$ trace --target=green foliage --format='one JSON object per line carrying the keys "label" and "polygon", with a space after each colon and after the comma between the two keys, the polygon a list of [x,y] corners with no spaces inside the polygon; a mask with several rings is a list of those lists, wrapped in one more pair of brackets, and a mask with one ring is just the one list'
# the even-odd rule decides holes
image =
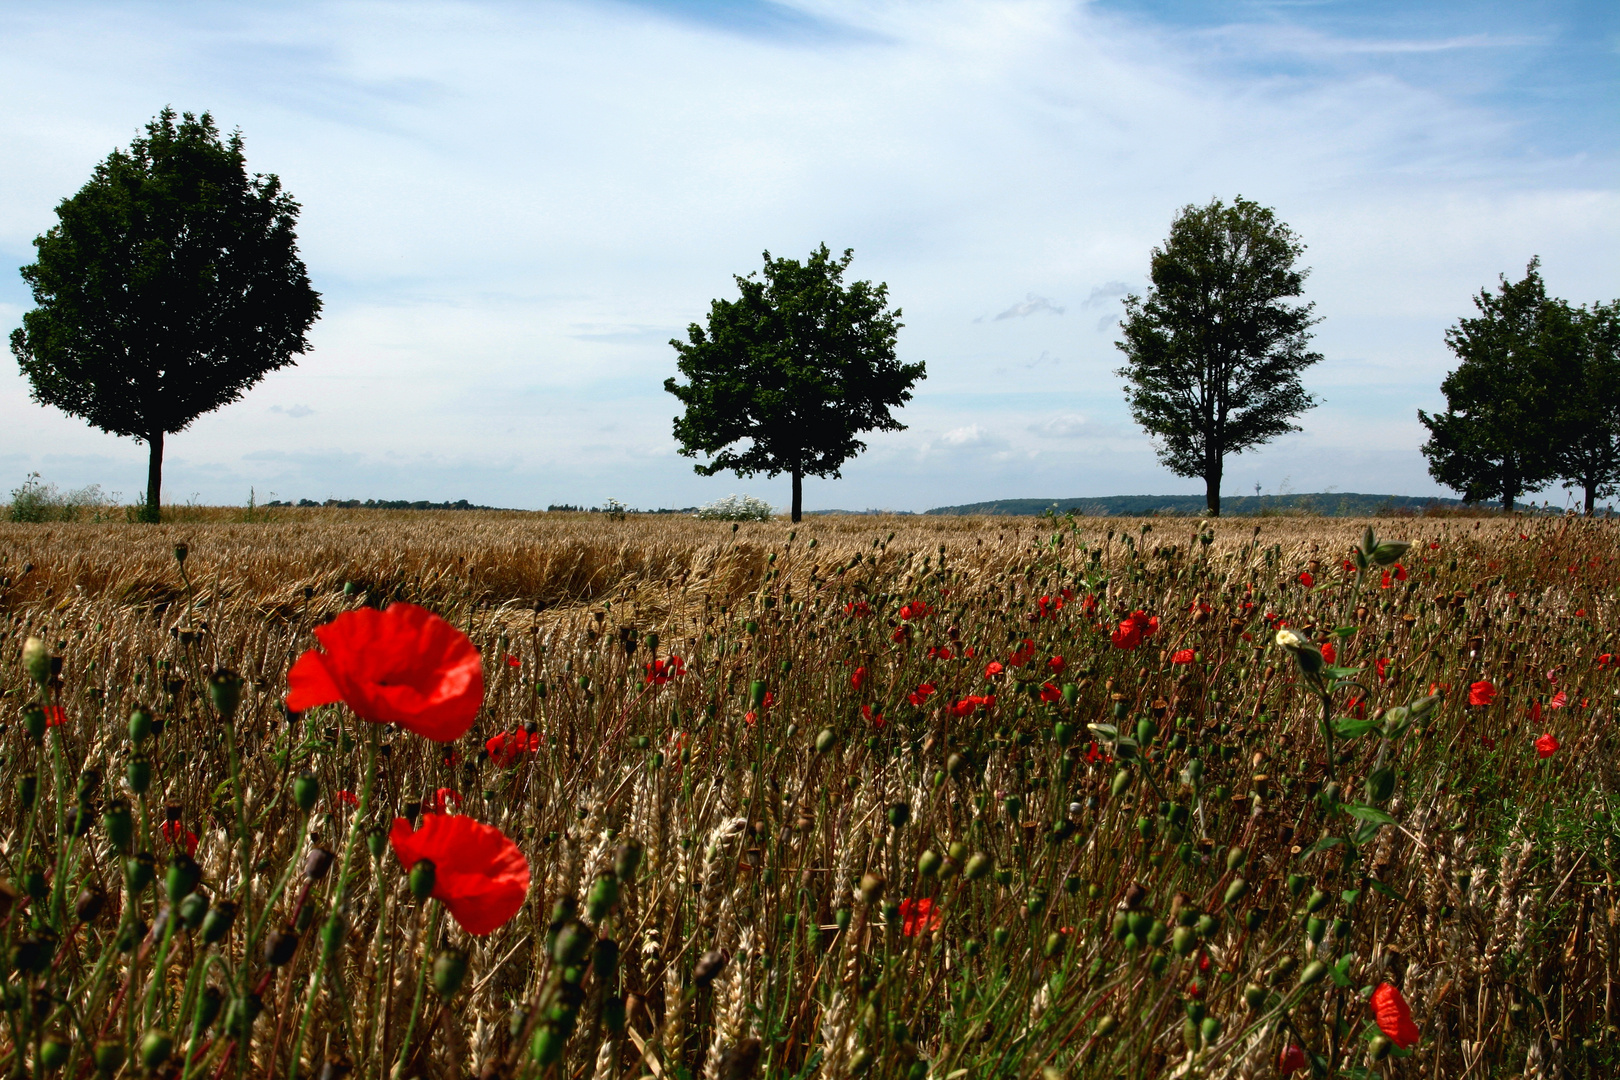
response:
{"label": "green foliage", "polygon": [[1300,382],[1300,373],[1323,358],[1308,350],[1314,305],[1284,302],[1301,295],[1307,271],[1293,266],[1305,248],[1288,226],[1276,220],[1273,211],[1238,196],[1230,207],[1217,198],[1206,207],[1186,206],[1174,221],[1165,247],[1152,250],[1151,287],[1145,296],[1128,295],[1119,348],[1128,359],[1117,374],[1127,381],[1126,396],[1134,420],[1158,441],[1159,460],[1176,475],[1205,479],[1209,513],[1219,514],[1223,459],[1298,429],[1291,420],[1315,404]]}
{"label": "green foliage", "polygon": [[695,515],[699,520],[768,522],[772,519],[774,511],[770,504],[761,499],[746,495],[729,495],[726,497],[704,506],[697,511]]}
{"label": "green foliage", "polygon": [[197,417],[236,400],[267,373],[289,364],[309,347],[305,335],[321,307],[297,253],[294,225],[299,208],[274,175],[247,176],[239,132],[222,141],[212,118],[164,110],[126,150],[116,150],[97,166],[88,184],[57,207],[58,223],[35,240],[38,261],[21,269],[36,304],[11,336],[11,345],[35,398],[109,432],[146,441],[151,449],[146,514],[158,517],[163,435],[182,431]]}
{"label": "green foliage", "polygon": [[736,276],[740,299],[712,301],[707,328],[691,323],[687,341],[671,340],[685,384],[667,378],[665,388],[686,406],[673,425],[683,456],[707,455],[711,462],[694,466],[704,476],[730,469],[740,476],[792,474],[792,521],[799,522],[802,511],[801,481],[804,475],[839,477],[842,464],[866,446],[857,436],[869,430],[903,430],[889,411],[909,401],[913,384],[925,375],[925,364],[899,364],[895,351],[900,309],[889,311],[886,285],[860,281],[844,287],[842,277],[853,258],[851,249],[834,260],[824,243],[804,262],[764,254],[763,275]]}
{"label": "green foliage", "polygon": [[98,484],[66,492],[60,491],[55,484],[43,482],[38,472],[30,474],[21,486],[12,491],[8,516],[10,521],[21,523],[65,522],[77,521],[82,513],[89,513],[95,521],[100,521],[112,505],[112,500],[103,493]]}

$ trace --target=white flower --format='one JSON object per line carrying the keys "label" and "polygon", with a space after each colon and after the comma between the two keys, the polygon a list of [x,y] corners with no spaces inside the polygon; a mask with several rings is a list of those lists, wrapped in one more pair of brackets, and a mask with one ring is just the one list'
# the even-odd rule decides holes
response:
{"label": "white flower", "polygon": [[1303,638],[1292,630],[1284,628],[1277,632],[1275,639],[1276,645],[1292,650],[1297,650],[1305,646],[1306,642]]}

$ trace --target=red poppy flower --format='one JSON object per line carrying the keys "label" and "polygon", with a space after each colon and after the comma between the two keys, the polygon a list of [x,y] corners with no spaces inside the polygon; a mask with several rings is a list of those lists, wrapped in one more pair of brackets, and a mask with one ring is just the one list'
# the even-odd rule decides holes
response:
{"label": "red poppy flower", "polygon": [[1288,1076],[1306,1066],[1306,1058],[1302,1047],[1296,1043],[1288,1043],[1279,1055],[1278,1068],[1280,1075]]}
{"label": "red poppy flower", "polygon": [[1492,703],[1497,693],[1497,688],[1488,680],[1482,680],[1470,684],[1468,703],[1473,706],[1487,706]]}
{"label": "red poppy flower", "polygon": [[1428,547],[1432,550],[1438,550],[1441,545],[1437,542],[1431,542]]}
{"label": "red poppy flower", "polygon": [[1052,656],[1047,662],[1047,667],[1050,672],[1055,675],[1062,674],[1066,668],[1066,662],[1064,658],[1060,656]]}
{"label": "red poppy flower", "polygon": [[929,648],[926,655],[931,659],[948,660],[952,659],[954,654],[950,648],[946,646],[937,646]]}
{"label": "red poppy flower", "polygon": [[1301,572],[1298,576],[1297,580],[1308,589],[1314,585],[1314,578],[1312,574],[1308,572]]}
{"label": "red poppy flower", "polygon": [[927,898],[908,899],[901,901],[900,910],[903,931],[906,936],[914,936],[925,931],[936,930],[942,925],[942,914],[934,900]]}
{"label": "red poppy flower", "polygon": [[419,860],[430,859],[436,872],[432,896],[441,901],[460,925],[470,934],[485,936],[506,923],[522,906],[530,885],[530,868],[516,845],[498,829],[459,815],[423,814],[421,826],[413,832],[406,818],[396,818],[389,838],[397,858],[408,871]]}
{"label": "red poppy flower", "polygon": [[531,754],[537,751],[541,742],[538,733],[530,733],[522,729],[517,729],[510,732],[498,734],[486,741],[486,749],[491,759],[498,767],[505,768],[516,764],[524,754]]}
{"label": "red poppy flower", "polygon": [[1386,657],[1377,659],[1374,666],[1377,677],[1383,679],[1387,677],[1387,671],[1391,662],[1391,658]]}
{"label": "red poppy flower", "polygon": [[1319,648],[1324,660],[1329,664],[1336,664],[1336,649],[1332,642],[1322,642]]}
{"label": "red poppy flower", "polygon": [[1114,647],[1126,650],[1133,650],[1157,631],[1160,622],[1156,616],[1149,616],[1143,611],[1134,611],[1127,619],[1120,622],[1117,628],[1110,636]]}
{"label": "red poppy flower", "polygon": [[1347,558],[1342,561],[1342,568],[1344,572],[1349,573],[1354,572],[1356,568],[1354,563],[1349,559]]}
{"label": "red poppy flower", "polygon": [[1374,991],[1370,1002],[1376,1023],[1383,1034],[1403,1050],[1417,1043],[1422,1035],[1413,1021],[1410,1008],[1399,990],[1388,982],[1382,984]]}
{"label": "red poppy flower", "polygon": [[908,700],[913,706],[920,707],[924,704],[927,698],[936,692],[936,685],[924,682],[908,695]]}
{"label": "red poppy flower", "polygon": [[909,625],[902,624],[896,627],[891,634],[891,640],[897,643],[906,643],[910,641],[911,631]]}
{"label": "red poppy flower", "polygon": [[1397,562],[1393,568],[1393,576],[1395,581],[1402,582],[1408,580],[1408,574],[1403,565]]}
{"label": "red poppy flower", "polygon": [[1009,657],[1009,664],[1014,667],[1024,666],[1033,657],[1035,650],[1034,642],[1029,639],[1024,639],[1018,648]]}
{"label": "red poppy flower", "polygon": [[683,658],[675,653],[662,660],[655,660],[645,665],[644,683],[648,685],[662,686],[672,679],[684,674],[685,667]]}
{"label": "red poppy flower", "polygon": [[1496,740],[1489,736],[1481,735],[1481,743],[1482,747],[1487,750],[1494,750],[1496,746]]}
{"label": "red poppy flower", "polygon": [[1040,701],[1048,703],[1054,703],[1061,700],[1061,692],[1052,682],[1045,682],[1041,688],[1040,697]]}
{"label": "red poppy flower", "polygon": [[1181,665],[1188,665],[1193,663],[1195,659],[1195,651],[1191,649],[1182,649],[1175,651],[1171,657],[1172,664]]}
{"label": "red poppy flower", "polygon": [[861,708],[863,718],[869,722],[874,729],[882,730],[886,723],[884,716],[880,713],[875,713],[870,704],[864,704]]}
{"label": "red poppy flower", "polygon": [[521,666],[521,661],[519,657],[511,654],[507,654],[504,659],[507,666],[511,668],[517,668]]}
{"label": "red poppy flower", "polygon": [[1601,668],[1611,665],[1614,661],[1613,654],[1605,653],[1596,657],[1596,665]]}
{"label": "red poppy flower", "polygon": [[43,708],[47,727],[54,727],[63,725],[68,718],[64,708],[58,705],[48,705]]}
{"label": "red poppy flower", "polygon": [[352,791],[345,789],[340,789],[336,794],[336,800],[339,805],[359,806],[359,799]]}
{"label": "red poppy flower", "polygon": [[1390,588],[1392,584],[1392,574],[1387,570],[1382,573],[1380,585],[1381,588],[1386,589]]}
{"label": "red poppy flower", "polygon": [[1090,742],[1085,756],[1088,763],[1112,763],[1112,757],[1102,752],[1095,742]]}
{"label": "red poppy flower", "polygon": [[992,661],[985,667],[985,678],[992,678],[1002,673],[1005,669],[1003,664],[999,661]]}
{"label": "red poppy flower", "polygon": [[444,814],[447,807],[452,804],[459,807],[463,801],[461,795],[451,788],[443,787],[436,789],[432,800],[437,813]]}
{"label": "red poppy flower", "polygon": [[1560,709],[1566,706],[1568,701],[1568,697],[1565,691],[1560,690],[1553,695],[1548,704],[1551,709]]}
{"label": "red poppy flower", "polygon": [[899,614],[903,620],[920,619],[933,611],[925,601],[915,600],[901,607]]}
{"label": "red poppy flower", "polygon": [[287,709],[297,712],[342,700],[360,718],[376,723],[393,723],[438,742],[452,742],[468,731],[484,698],[484,680],[478,651],[465,635],[434,613],[409,603],[396,603],[383,611],[367,608],[340,614],[336,620],[314,631],[325,651],[310,649],[288,671]]}
{"label": "red poppy flower", "polygon": [[1550,757],[1559,750],[1561,745],[1555,736],[1550,733],[1545,733],[1536,739],[1534,744],[1538,757],[1544,759]]}
{"label": "red poppy flower", "polygon": [[961,717],[967,717],[980,708],[987,708],[995,703],[995,695],[971,695],[960,700],[951,706],[951,711],[954,716]]}
{"label": "red poppy flower", "polygon": [[868,670],[863,666],[858,666],[852,674],[850,680],[851,684],[854,689],[859,690],[864,685],[868,678]]}
{"label": "red poppy flower", "polygon": [[191,857],[195,855],[198,845],[198,838],[194,832],[185,829],[181,821],[177,820],[165,820],[160,827],[160,832],[166,841],[177,847],[183,843],[187,854]]}
{"label": "red poppy flower", "polygon": [[854,617],[865,617],[870,615],[871,611],[870,606],[864,601],[853,601],[845,604],[845,611],[847,615]]}

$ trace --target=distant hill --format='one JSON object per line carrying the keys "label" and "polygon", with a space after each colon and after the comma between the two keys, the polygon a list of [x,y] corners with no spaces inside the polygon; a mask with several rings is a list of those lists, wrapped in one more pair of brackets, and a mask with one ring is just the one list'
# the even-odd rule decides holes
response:
{"label": "distant hill", "polygon": [[[986,515],[1037,516],[1052,510],[1059,514],[1073,513],[1079,516],[1199,516],[1205,512],[1206,502],[1204,495],[1138,495],[1088,498],[1050,499],[1011,499],[935,508],[924,512],[931,515]],[[1247,496],[1222,496],[1222,516],[1247,516],[1273,514],[1308,514],[1357,517],[1393,511],[1418,512],[1428,507],[1461,508],[1462,500],[1427,497],[1348,493],[1310,493],[1306,494]]]}

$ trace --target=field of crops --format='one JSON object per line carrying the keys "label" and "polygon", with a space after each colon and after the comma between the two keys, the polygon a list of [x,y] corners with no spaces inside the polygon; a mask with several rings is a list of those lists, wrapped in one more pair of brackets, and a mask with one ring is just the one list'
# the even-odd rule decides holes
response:
{"label": "field of crops", "polygon": [[0,1069],[12,1077],[224,1077],[875,1078],[1242,1076],[1610,1077],[1620,1073],[1615,903],[1620,532],[1580,519],[1414,519],[1365,521],[854,518],[734,526],[652,516],[309,511],[251,523],[1,525],[0,919],[5,949]]}

